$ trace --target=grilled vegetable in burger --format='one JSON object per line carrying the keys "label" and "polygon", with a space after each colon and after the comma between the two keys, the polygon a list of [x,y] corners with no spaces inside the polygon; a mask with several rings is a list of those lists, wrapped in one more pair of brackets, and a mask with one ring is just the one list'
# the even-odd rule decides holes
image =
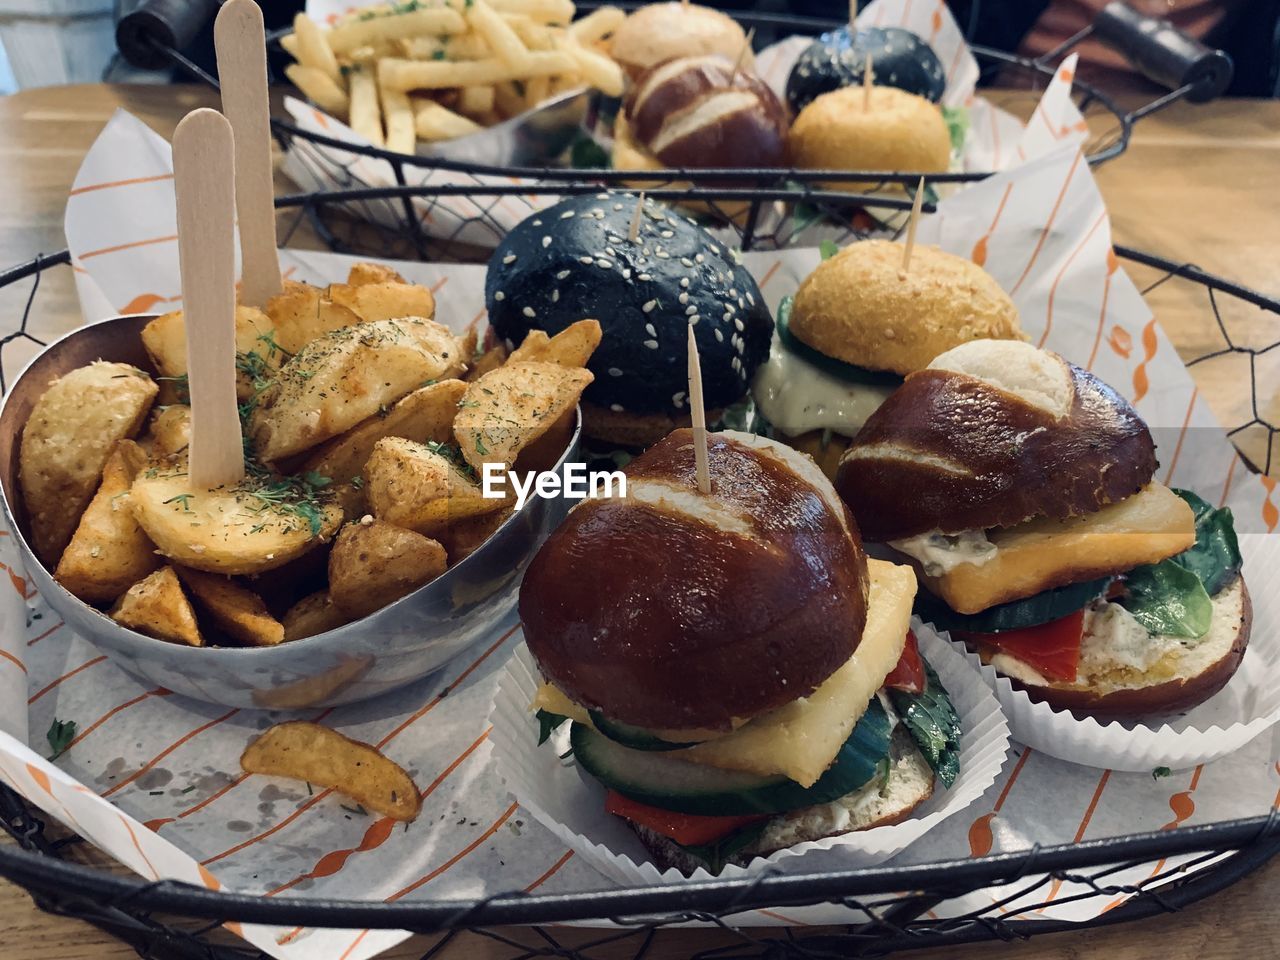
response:
{"label": "grilled vegetable in burger", "polygon": [[[647,4],[633,11],[614,33],[610,47],[610,55],[635,82],[645,70],[674,58],[710,55],[717,55],[733,63],[746,45],[746,37],[740,25],[729,16],[715,9],[690,3],[667,2]],[[751,70],[754,62],[751,52],[747,51],[744,61],[745,68]]]}
{"label": "grilled vegetable in burger", "polygon": [[865,421],[902,382],[904,376],[923,368],[937,355],[972,339],[1022,339],[1016,307],[991,276],[971,261],[925,246],[914,247],[909,272],[902,272],[903,245],[899,243],[874,239],[852,244],[823,262],[804,280],[794,298],[785,298],[778,311],[776,337],[767,362],[759,369],[753,384],[753,396],[762,415],[785,441],[812,456],[832,478],[839,458]]}
{"label": "grilled vegetable in burger", "polygon": [[606,788],[605,808],[629,821],[660,866],[718,871],[725,862],[743,863],[794,844],[902,820],[932,794],[935,778],[950,786],[958,770],[959,725],[945,691],[922,659],[908,630],[916,579],[908,567],[865,558],[856,526],[830,484],[807,457],[764,438],[730,431],[709,436],[710,495],[697,492],[691,430],[678,430],[629,464],[627,497],[589,500],[576,507],[536,556],[522,582],[519,603],[527,644],[545,679],[536,701],[544,719],[572,718],[570,741],[577,764]]}
{"label": "grilled vegetable in burger", "polygon": [[946,76],[941,62],[930,46],[916,34],[901,28],[871,28],[854,32],[847,24],[837,29],[823,34],[801,53],[789,74],[786,86],[786,98],[792,111],[798,113],[822,94],[845,87],[859,86],[863,83],[868,55],[871,59],[874,82],[882,86],[896,88],[935,103],[941,99],[946,87]]}
{"label": "grilled vegetable in burger", "polygon": [[921,603],[921,615],[965,642],[1036,701],[1097,716],[1144,716],[1188,709],[1222,689],[1240,664],[1248,638],[1251,613],[1230,511],[1212,508],[1193,494],[1169,489],[1154,478],[1156,458],[1151,432],[1128,403],[1091,374],[1055,355],[1020,342],[978,341],[953,348],[913,375],[869,418],[841,462],[836,484],[869,540],[886,542],[911,559],[932,598]]}
{"label": "grilled vegetable in burger", "polygon": [[737,262],[731,250],[687,218],[649,201],[639,216],[636,241],[628,238],[638,199],[628,194],[603,193],[570,198],[528,217],[507,235],[491,257],[485,283],[489,322],[499,336],[519,344],[531,329],[554,334],[584,318],[599,319],[603,337],[588,366],[596,378],[583,397],[584,430],[589,438],[635,448],[653,443],[690,418],[687,393],[687,328],[693,325],[701,357],[705,401],[711,419],[746,394],[752,375],[768,353],[773,324],[762,295],[748,271]]}

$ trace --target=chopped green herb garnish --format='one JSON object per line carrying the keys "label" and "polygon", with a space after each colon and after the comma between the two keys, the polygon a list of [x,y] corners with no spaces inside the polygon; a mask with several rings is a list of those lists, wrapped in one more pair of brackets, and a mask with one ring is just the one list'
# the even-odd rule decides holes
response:
{"label": "chopped green herb garnish", "polygon": [[52,722],[46,734],[46,738],[52,752],[47,758],[51,761],[55,760],[63,754],[70,746],[75,737],[77,730],[77,723],[73,720],[61,721],[55,718]]}

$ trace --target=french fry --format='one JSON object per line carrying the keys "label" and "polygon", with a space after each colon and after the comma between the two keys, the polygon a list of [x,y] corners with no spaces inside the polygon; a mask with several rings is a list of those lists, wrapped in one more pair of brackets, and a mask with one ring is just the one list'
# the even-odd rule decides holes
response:
{"label": "french fry", "polygon": [[383,82],[388,87],[405,91],[491,85],[506,80],[518,79],[523,80],[536,76],[549,76],[574,70],[575,58],[562,51],[548,52],[528,52],[520,64],[511,64],[495,58],[466,62],[422,62],[391,58],[382,61],[381,67]]}
{"label": "french fry", "polygon": [[376,147],[383,147],[385,142],[376,81],[372,70],[365,68],[351,69],[349,76],[350,92],[349,119],[348,125],[358,134],[366,138]]}
{"label": "french fry", "polygon": [[386,135],[385,144],[386,149],[402,153],[413,153],[416,145],[415,118],[408,95],[402,91],[380,86],[380,95]]}
{"label": "french fry", "polygon": [[495,89],[495,106],[499,115],[505,119],[518,115],[524,111],[524,100],[523,91],[516,82],[509,80],[496,84]]}
{"label": "french fry", "polygon": [[598,89],[606,95],[616,97],[622,94],[624,87],[624,80],[621,68],[609,57],[583,46],[570,33],[562,46],[562,50],[572,56],[579,70],[588,84]]}
{"label": "french fry", "polygon": [[285,34],[280,39],[280,44],[282,49],[297,61],[299,58],[299,51],[300,47],[298,39],[295,34]]}
{"label": "french fry", "polygon": [[514,67],[522,65],[530,52],[510,25],[484,0],[474,0],[466,15],[469,26],[487,42],[496,57]]}
{"label": "french fry", "polygon": [[448,109],[441,104],[427,100],[418,108],[415,120],[415,130],[418,137],[424,141],[433,142],[453,139],[480,131],[481,127],[473,121]]}
{"label": "french fry", "polygon": [[389,42],[397,38],[428,35],[452,35],[466,33],[467,25],[462,15],[448,7],[413,10],[365,18],[357,17],[343,21],[331,29],[327,38],[334,54],[342,55],[360,47]]}
{"label": "french fry", "polygon": [[550,96],[551,78],[546,76],[537,76],[529,79],[525,85],[525,96],[524,100],[526,109],[531,109],[537,106]]}
{"label": "french fry", "polygon": [[458,112],[473,118],[486,114],[494,110],[495,102],[495,89],[491,86],[480,85],[463,88],[460,92],[458,106]]}
{"label": "french fry", "polygon": [[541,23],[568,25],[572,20],[576,11],[573,0],[487,0],[498,13],[512,13],[523,14]]}
{"label": "french fry", "polygon": [[546,51],[555,49],[555,29],[522,14],[503,14],[502,16],[527,48],[532,51]]}
{"label": "french fry", "polygon": [[296,64],[291,64],[285,68],[286,76],[299,90],[302,94],[322,110],[340,118],[348,116],[350,104],[348,94],[332,79],[318,68]]}
{"label": "french fry", "polygon": [[582,46],[589,46],[615,31],[627,17],[625,11],[615,7],[601,7],[585,17],[570,24],[567,29],[568,35]]}
{"label": "french fry", "polygon": [[320,70],[336,83],[340,81],[341,77],[339,66],[324,31],[304,13],[300,12],[294,18],[294,34],[297,39],[298,47],[296,58],[302,65]]}
{"label": "french fry", "polygon": [[473,33],[443,37],[415,37],[399,39],[395,45],[399,49],[401,58],[426,61],[437,60],[463,61],[485,59],[493,56],[493,52],[483,37]]}

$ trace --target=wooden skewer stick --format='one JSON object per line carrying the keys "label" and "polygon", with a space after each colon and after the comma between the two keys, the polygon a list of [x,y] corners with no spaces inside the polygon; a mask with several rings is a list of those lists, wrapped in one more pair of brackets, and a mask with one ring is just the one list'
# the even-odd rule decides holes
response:
{"label": "wooden skewer stick", "polygon": [[863,79],[863,102],[864,112],[869,112],[871,108],[871,98],[874,81],[874,73],[873,56],[869,51],[864,62]]}
{"label": "wooden skewer stick", "polygon": [[241,267],[241,302],[259,308],[284,289],[278,257],[273,195],[273,169],[271,152],[265,40],[262,11],[254,0],[226,0],[215,20],[215,36],[223,113],[231,123],[235,144],[236,210],[240,235]]}
{"label": "wooden skewer stick", "polygon": [[752,27],[745,36],[743,45],[735,61],[730,80],[731,84],[742,69],[746,58],[748,54],[751,50],[756,28]]}
{"label": "wooden skewer stick", "polygon": [[918,184],[909,220],[901,270],[904,274],[908,272],[911,258],[913,252],[918,224],[920,218],[925,188],[925,178],[921,177]]}
{"label": "wooden skewer stick", "polygon": [[851,37],[856,35],[857,0],[849,0],[848,11],[848,24]]}
{"label": "wooden skewer stick", "polygon": [[640,191],[638,201],[629,226],[628,235],[628,240],[632,243],[638,242],[642,215],[646,197],[645,191]]}
{"label": "wooden skewer stick", "polygon": [[189,444],[189,476],[194,489],[207,489],[239,483],[244,477],[244,450],[236,396],[234,191],[233,132],[225,116],[208,108],[192,111],[179,124],[172,139],[177,215],[178,245],[187,346],[188,379],[191,407],[191,436]]}
{"label": "wooden skewer stick", "polygon": [[708,461],[708,442],[699,355],[693,325],[688,326],[688,371],[689,401],[691,412],[697,486],[700,493],[708,495],[711,491],[711,486]]}

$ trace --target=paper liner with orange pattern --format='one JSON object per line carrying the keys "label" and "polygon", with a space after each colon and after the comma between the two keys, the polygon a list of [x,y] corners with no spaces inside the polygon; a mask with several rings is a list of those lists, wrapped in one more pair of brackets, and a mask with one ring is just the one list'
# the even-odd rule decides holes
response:
{"label": "paper liner with orange pattern", "polygon": [[[525,644],[521,643],[503,671],[490,718],[493,730],[490,738],[498,773],[514,797],[548,829],[609,878],[626,885],[707,880],[713,875],[701,867],[687,878],[673,867],[662,872],[649,858],[640,842],[622,820],[604,812],[605,788],[574,765],[558,759],[565,748],[568,728],[562,728],[550,743],[537,747],[539,724],[529,708],[542,679]],[[979,675],[952,646],[940,638],[932,628],[912,620],[923,657],[933,666],[951,697],[962,727],[959,777],[949,789],[935,783],[934,794],[903,822],[797,844],[741,866],[727,865],[718,876],[725,879],[760,874],[796,857],[807,860],[796,869],[836,869],[877,864],[906,848],[944,820],[976,801],[994,782],[1004,762],[1009,745],[1008,727],[994,697]]]}
{"label": "paper liner with orange pattern", "polygon": [[1016,739],[1048,755],[1087,766],[1146,773],[1161,767],[1179,770],[1209,762],[1237,750],[1280,721],[1280,536],[1247,533],[1239,538],[1245,563],[1244,574],[1254,608],[1254,626],[1241,666],[1223,689],[1203,703],[1174,717],[1156,717],[1139,721],[1102,721],[1037,703],[967,649],[964,656],[995,691]]}

